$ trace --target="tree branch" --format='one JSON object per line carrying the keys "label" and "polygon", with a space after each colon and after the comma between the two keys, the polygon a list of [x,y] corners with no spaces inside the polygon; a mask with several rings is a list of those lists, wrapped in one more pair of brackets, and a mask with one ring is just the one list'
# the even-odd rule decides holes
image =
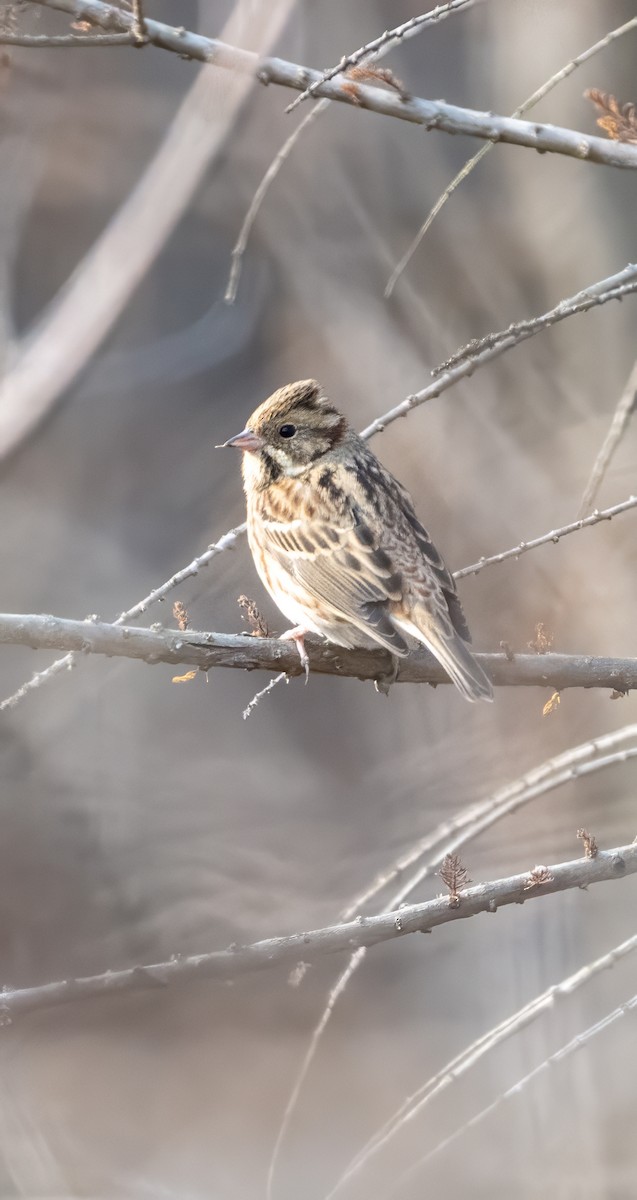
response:
{"label": "tree branch", "polygon": [[348,952],[357,947],[367,947],[417,932],[428,932],[438,926],[486,912],[494,913],[501,907],[575,888],[585,888],[596,883],[620,879],[637,872],[637,844],[632,844],[601,852],[593,859],[583,858],[474,886],[462,891],[454,902],[446,896],[381,914],[306,932],[261,940],[255,943],[193,956],[176,956],[165,962],[134,967],[84,978],[67,980],[16,990],[3,990],[0,996],[0,1015],[6,1017],[76,1001],[115,993],[164,988],[172,983],[203,979],[228,980],[250,972],[313,960],[328,954]]}
{"label": "tree branch", "polygon": [[[313,84],[317,83],[316,94],[340,102],[451,134],[463,134],[489,141],[510,143],[543,152],[556,153],[599,164],[633,169],[637,168],[637,147],[568,129],[480,112],[422,98],[406,97],[345,79],[323,81],[321,72],[277,58],[258,59],[256,55],[220,41],[146,18],[145,31],[148,41],[160,48],[222,68],[253,75],[265,84],[274,83],[303,92]],[[40,5],[60,10],[108,30],[129,31],[134,25],[133,15],[100,0],[34,0]]]}
{"label": "tree branch", "polygon": [[[289,675],[298,675],[304,672],[295,647],[279,639],[205,632],[150,629],[110,624],[92,620],[80,621],[45,615],[0,614],[0,644],[20,644],[36,649],[62,650],[141,660],[150,663],[186,664],[207,671],[216,667],[247,670],[283,671]],[[623,692],[637,688],[637,659],[557,654],[520,654],[509,658],[504,654],[476,654],[477,658],[496,686],[539,686],[562,690],[569,687],[606,688]],[[385,650],[345,649],[316,641],[307,645],[312,672],[373,681],[386,676],[392,669],[391,656]],[[398,663],[397,682],[443,684],[451,681],[442,667],[425,649],[418,649]]]}
{"label": "tree branch", "polygon": [[595,510],[589,517],[581,517],[577,520],[566,525],[555,529],[528,541],[521,541],[518,545],[507,550],[491,556],[482,558],[477,562],[453,573],[456,580],[479,572],[487,566],[499,564],[512,558],[516,559],[525,553],[542,545],[550,543],[557,544],[563,537],[606,520],[610,521],[613,517],[637,507],[637,496],[631,496],[627,500],[603,510]]}
{"label": "tree branch", "polygon": [[[437,378],[419,392],[409,396],[395,407],[373,421],[360,435],[367,440],[382,432],[386,426],[399,418],[406,417],[412,409],[443,394],[458,382],[521,342],[569,316],[625,295],[627,290],[637,290],[637,264],[628,264],[623,270],[612,276],[594,283],[572,297],[564,299],[553,309],[529,321],[520,322],[472,344],[481,347],[477,354],[464,357],[454,367],[434,372]],[[233,547],[246,528],[245,522],[224,535],[220,540],[123,614],[113,624],[120,625],[134,619],[156,601],[164,598],[171,589],[209,563],[213,557],[225,550]],[[68,654],[36,674],[0,703],[0,712],[14,707],[32,691],[44,685],[62,671],[70,669],[77,663],[73,654]],[[481,564],[475,564],[467,573],[481,568]]]}

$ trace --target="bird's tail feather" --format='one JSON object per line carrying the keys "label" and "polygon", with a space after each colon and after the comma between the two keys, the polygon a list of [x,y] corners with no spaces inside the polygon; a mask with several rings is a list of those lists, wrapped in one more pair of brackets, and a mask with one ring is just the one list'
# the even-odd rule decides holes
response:
{"label": "bird's tail feather", "polygon": [[471,701],[480,700],[493,701],[493,688],[490,680],[461,637],[455,633],[452,638],[447,638],[433,628],[424,632],[412,623],[397,622],[400,626],[428,648],[446,670],[454,684],[465,698]]}

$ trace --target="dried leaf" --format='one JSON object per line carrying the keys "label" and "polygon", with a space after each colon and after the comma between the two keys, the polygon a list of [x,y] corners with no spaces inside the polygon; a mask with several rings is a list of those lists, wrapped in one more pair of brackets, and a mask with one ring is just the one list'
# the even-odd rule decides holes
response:
{"label": "dried leaf", "polygon": [[555,712],[559,706],[561,701],[560,692],[555,691],[547,702],[543,705],[542,716],[548,716]]}
{"label": "dried leaf", "polygon": [[528,642],[528,648],[538,654],[544,654],[550,652],[553,646],[554,640],[554,635],[544,622],[538,622],[535,627],[533,639]]}
{"label": "dried leaf", "polygon": [[199,672],[195,670],[192,670],[180,676],[175,676],[171,679],[173,683],[180,683],[189,682],[193,680]]}
{"label": "dried leaf", "polygon": [[245,595],[238,596],[238,604],[244,610],[246,619],[251,626],[251,636],[266,637],[272,636],[267,623],[257,607],[256,602]]}
{"label": "dried leaf", "polygon": [[537,866],[529,873],[529,877],[524,886],[524,890],[528,891],[549,883],[553,881],[553,877],[549,869],[544,866]]}
{"label": "dried leaf", "polygon": [[90,32],[93,28],[90,22],[83,20],[80,19],[72,21],[70,26],[73,31],[80,32]]}
{"label": "dried leaf", "polygon": [[597,125],[604,130],[610,139],[629,144],[637,144],[637,109],[635,103],[629,102],[623,104],[610,93],[605,93],[597,89],[589,89],[583,94],[604,114],[597,119]]}
{"label": "dried leaf", "polygon": [[180,601],[175,601],[172,608],[172,614],[178,625],[179,631],[187,631],[190,625],[190,620],[188,612],[184,604]]}
{"label": "dried leaf", "polygon": [[582,828],[577,830],[577,838],[583,842],[584,854],[587,859],[592,859],[596,857],[598,853],[598,846],[595,838],[587,830]]}
{"label": "dried leaf", "polygon": [[349,67],[345,73],[348,78],[362,83],[385,84],[398,92],[403,99],[408,98],[404,85],[393,73],[389,68],[383,68],[371,63],[360,63]]}
{"label": "dried leaf", "polygon": [[447,854],[443,860],[438,873],[441,880],[449,892],[450,907],[458,907],[460,902],[459,892],[471,882],[467,871],[458,855],[454,854]]}

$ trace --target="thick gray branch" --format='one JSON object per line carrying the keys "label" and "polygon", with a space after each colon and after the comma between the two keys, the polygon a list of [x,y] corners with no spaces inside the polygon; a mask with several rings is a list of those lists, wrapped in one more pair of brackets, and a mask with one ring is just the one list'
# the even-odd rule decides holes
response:
{"label": "thick gray branch", "polygon": [[[296,676],[303,671],[296,650],[289,642],[242,635],[118,626],[92,620],[78,621],[47,615],[0,614],[0,643],[25,645],[34,649],[48,649],[144,660],[148,663],[184,664],[206,671],[216,667],[283,672]],[[560,690],[571,687],[598,687],[626,691],[637,688],[637,659],[598,658],[584,655],[545,654],[521,654],[510,659],[504,654],[476,654],[477,658],[495,684],[501,686],[542,686]],[[388,676],[392,668],[391,656],[383,650],[343,649],[323,643],[307,641],[312,672],[370,680]],[[441,684],[451,682],[440,665],[426,650],[417,650],[398,663],[397,682]]]}
{"label": "thick gray branch", "polygon": [[170,961],[11,991],[3,991],[0,997],[0,1015],[9,1019],[17,1014],[114,993],[163,988],[174,982],[201,979],[232,979],[249,972],[312,961],[323,955],[350,951],[417,932],[428,932],[438,926],[485,912],[494,913],[502,906],[516,904],[569,889],[584,888],[599,882],[620,879],[637,872],[637,844],[632,844],[596,854],[594,859],[579,859],[549,867],[536,867],[531,871],[464,889],[454,901],[445,896],[385,913],[311,931],[267,939],[251,944],[193,956],[174,956]]}
{"label": "thick gray branch", "polygon": [[[317,84],[316,95],[451,134],[462,134],[490,141],[511,143],[544,152],[557,153],[596,163],[626,168],[637,168],[637,146],[620,143],[568,129],[462,108],[439,101],[400,96],[382,89],[338,78],[323,80],[321,72],[277,58],[260,58],[250,52],[189,31],[146,18],[144,30],[149,41],[160,48],[223,68],[253,75],[264,83],[274,83],[303,92],[311,85]],[[57,9],[109,31],[130,31],[135,20],[130,13],[98,0],[34,0],[43,6]]]}

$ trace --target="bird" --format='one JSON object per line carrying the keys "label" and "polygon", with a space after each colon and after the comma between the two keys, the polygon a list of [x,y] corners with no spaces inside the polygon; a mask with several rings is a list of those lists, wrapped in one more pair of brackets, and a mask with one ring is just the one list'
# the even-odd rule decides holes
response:
{"label": "bird", "polygon": [[417,515],[410,494],[377,458],[313,378],[284,385],[254,410],[244,430],[222,444],[242,451],[243,486],[246,498],[248,539],[256,570],[279,609],[295,625],[281,637],[294,640],[307,673],[310,667],[303,639],[312,632],[343,648],[382,646],[398,659],[407,655],[414,642],[422,644],[436,657],[465,699],[493,700],[492,684],[468,647],[471,637],[452,576]]}

